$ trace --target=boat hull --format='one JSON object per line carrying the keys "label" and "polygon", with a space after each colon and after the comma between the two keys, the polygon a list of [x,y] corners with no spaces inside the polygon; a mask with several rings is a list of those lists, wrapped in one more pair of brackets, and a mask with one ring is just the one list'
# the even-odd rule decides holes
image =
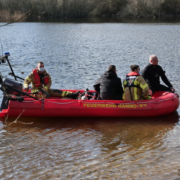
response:
{"label": "boat hull", "polygon": [[146,117],[159,116],[171,113],[177,109],[179,105],[179,98],[177,94],[165,92],[158,92],[154,94],[153,99],[149,100],[134,101],[104,100],[83,100],[61,99],[56,98],[50,99],[45,99],[44,102],[40,100],[34,100],[30,98],[25,98],[23,102],[11,101],[9,103],[8,109],[3,110],[0,114],[0,118],[8,115],[8,117],[16,117],[20,115],[20,113],[22,117]]}

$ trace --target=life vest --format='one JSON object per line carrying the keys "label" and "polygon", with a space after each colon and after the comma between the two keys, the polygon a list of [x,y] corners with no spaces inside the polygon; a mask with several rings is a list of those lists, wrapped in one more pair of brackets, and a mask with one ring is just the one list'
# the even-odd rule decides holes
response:
{"label": "life vest", "polygon": [[[38,73],[38,70],[36,69],[31,70],[33,71],[34,81],[35,87],[38,87],[42,85],[41,80],[40,82],[40,77]],[[49,78],[47,77],[42,78],[44,79],[44,83],[45,85],[49,82]]]}
{"label": "life vest", "polygon": [[126,76],[126,80],[125,78],[126,83],[125,88],[128,87],[134,87],[141,88],[139,86],[134,84],[135,79],[140,75],[134,75],[132,76]]}
{"label": "life vest", "polygon": [[133,100],[133,97],[131,91],[131,87],[141,88],[139,86],[134,84],[135,79],[140,75],[133,75],[131,76],[126,76],[125,82],[126,80],[125,88],[128,87],[129,89],[130,97],[131,95],[131,100]]}

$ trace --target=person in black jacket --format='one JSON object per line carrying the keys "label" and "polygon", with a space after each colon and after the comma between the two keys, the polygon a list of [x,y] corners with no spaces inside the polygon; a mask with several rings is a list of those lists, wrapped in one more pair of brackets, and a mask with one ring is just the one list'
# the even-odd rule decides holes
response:
{"label": "person in black jacket", "polygon": [[[152,91],[153,94],[156,91],[168,91],[175,92],[175,90],[172,85],[167,78],[165,74],[165,72],[159,64],[158,66],[158,60],[157,56],[153,55],[152,54],[149,58],[149,63],[142,71],[142,75],[143,77],[146,81],[149,86],[149,87]],[[168,87],[165,86],[160,84],[160,76],[163,81]]]}
{"label": "person in black jacket", "polygon": [[94,85],[95,90],[99,93],[100,97],[100,99],[107,100],[122,100],[123,89],[122,86],[121,80],[118,76],[117,78],[116,70],[116,66],[112,65],[111,64],[108,68],[108,72],[107,70],[97,81]]}

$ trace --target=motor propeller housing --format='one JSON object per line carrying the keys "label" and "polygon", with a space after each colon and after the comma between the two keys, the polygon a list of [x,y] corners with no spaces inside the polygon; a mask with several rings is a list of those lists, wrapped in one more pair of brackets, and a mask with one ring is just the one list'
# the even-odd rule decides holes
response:
{"label": "motor propeller housing", "polygon": [[23,89],[23,88],[22,84],[18,82],[8,78],[5,78],[3,82],[3,86],[5,87],[5,90],[7,94],[12,94],[17,96],[22,94],[20,93]]}
{"label": "motor propeller housing", "polygon": [[1,72],[0,73],[0,84],[4,83],[3,82],[3,78]]}

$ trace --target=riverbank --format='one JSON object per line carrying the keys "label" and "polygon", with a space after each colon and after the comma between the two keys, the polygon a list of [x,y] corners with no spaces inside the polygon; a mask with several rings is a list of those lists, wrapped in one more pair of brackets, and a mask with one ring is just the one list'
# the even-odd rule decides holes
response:
{"label": "riverbank", "polygon": [[[17,22],[50,22],[55,23],[53,22],[64,23],[180,23],[180,18],[171,18],[173,17],[161,18],[154,19],[146,18],[141,18],[137,19],[129,18],[124,18],[114,17],[110,18],[106,17],[102,18],[29,18],[25,17],[27,18],[23,18]],[[16,21],[14,20],[19,19],[20,16],[16,16],[15,18],[9,18],[11,19],[5,18],[0,18],[0,22],[4,23]]]}

